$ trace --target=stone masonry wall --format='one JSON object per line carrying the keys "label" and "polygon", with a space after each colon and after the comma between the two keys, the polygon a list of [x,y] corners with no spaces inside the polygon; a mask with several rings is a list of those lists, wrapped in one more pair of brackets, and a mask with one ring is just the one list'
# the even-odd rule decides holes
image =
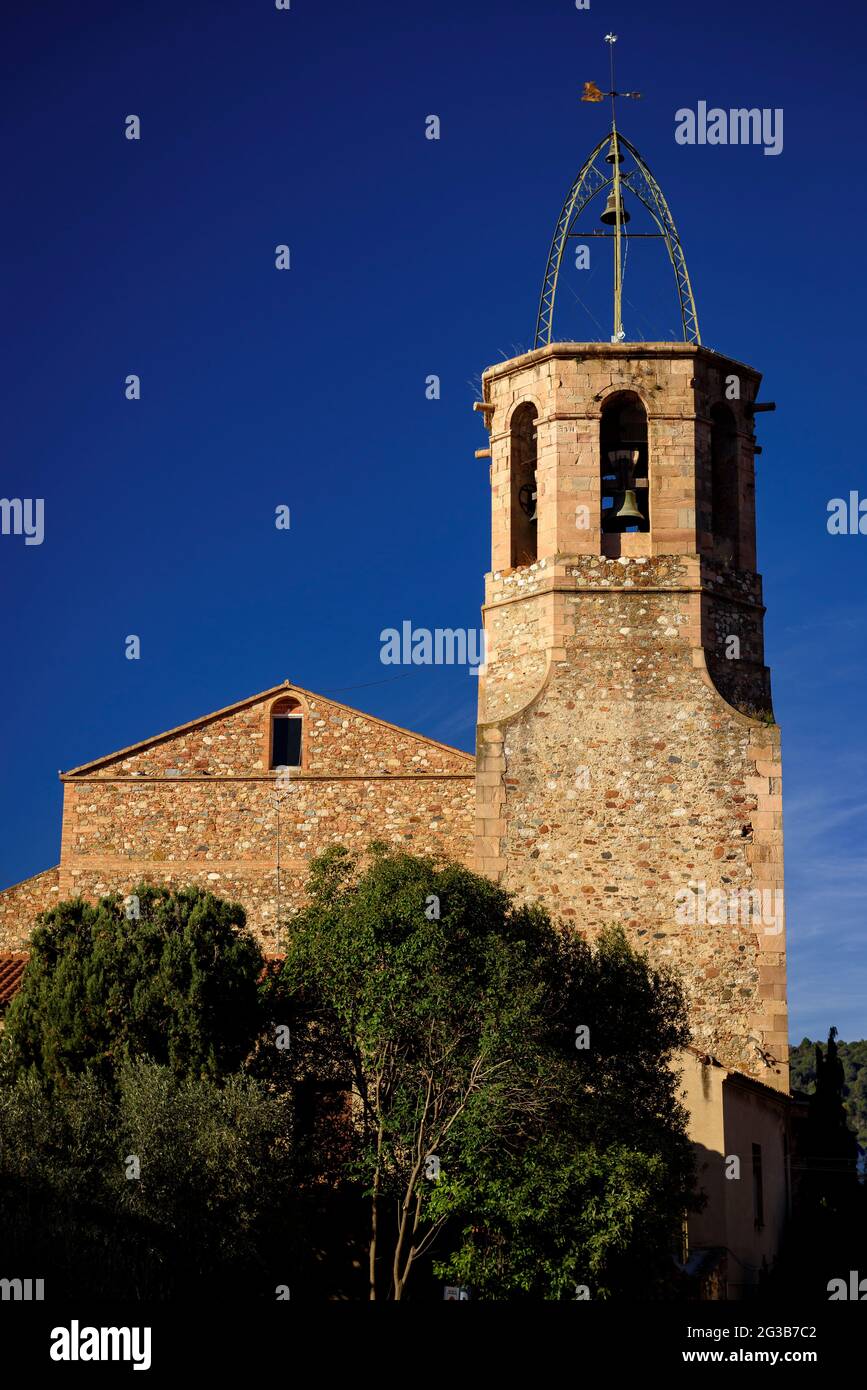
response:
{"label": "stone masonry wall", "polygon": [[198,774],[209,776],[243,776],[268,773],[269,733],[268,712],[272,704],[288,695],[297,701],[304,715],[303,762],[305,772],[330,776],[390,773],[399,770],[418,773],[473,772],[471,756],[314,694],[287,685],[159,736],[74,771],[95,779],[119,776]]}
{"label": "stone masonry wall", "polygon": [[310,860],[329,846],[339,843],[360,854],[376,839],[418,854],[440,854],[465,861],[470,857],[473,819],[473,774],[326,778],[303,775],[279,789],[273,778],[191,781],[185,779],[109,782],[103,778],[67,783],[61,893],[94,898],[144,879],[174,887],[195,884],[243,904],[250,924],[269,948],[276,945],[278,920],[302,904]]}
{"label": "stone masonry wall", "polygon": [[[763,626],[764,611],[760,576],[724,569],[703,560],[701,574],[703,597],[702,642],[705,650],[708,668],[714,682],[727,701],[745,713],[772,716],[770,674],[764,663]],[[730,641],[737,637],[738,647]]]}
{"label": "stone masonry wall", "polygon": [[[61,865],[55,872],[59,897],[97,897],[112,891],[125,893],[140,880],[177,886],[193,883],[241,903],[264,946],[277,946],[278,922],[301,905],[311,858],[338,842],[361,854],[374,839],[417,853],[440,855],[466,862],[471,859],[474,806],[474,761],[472,756],[295,688],[284,687],[65,775]],[[302,768],[280,780],[268,766],[271,705],[288,694],[298,701],[304,716]],[[17,908],[8,894],[0,894],[6,948],[23,947],[29,936],[31,913]]]}
{"label": "stone masonry wall", "polygon": [[[732,1066],[769,1078],[748,1035],[755,1031],[778,1060],[786,1042],[782,926],[775,897],[730,900],[729,894],[782,886],[765,878],[779,820],[778,776],[772,789],[769,765],[778,759],[778,731],[746,719],[724,702],[692,657],[697,645],[693,596],[636,589],[575,593],[562,597],[563,646],[536,695],[522,708],[480,728],[480,813],[503,884],[524,899],[545,901],[557,917],[592,938],[605,925],[618,922],[656,960],[675,966],[688,990],[694,1044]],[[728,921],[718,923],[701,892],[724,891]],[[655,561],[629,563],[650,581]],[[585,573],[613,568],[620,562],[586,563]],[[514,609],[496,614],[501,625],[512,615],[517,629],[521,621]],[[500,634],[500,659],[506,659],[504,635]]]}
{"label": "stone masonry wall", "polygon": [[[750,368],[689,345],[558,344],[492,368],[483,378],[492,462],[492,571],[486,578],[485,617],[487,657],[479,688],[476,866],[527,900],[541,900],[558,920],[591,938],[609,923],[618,923],[654,960],[674,966],[686,987],[694,1046],[778,1089],[788,1085],[779,728],[773,722],[763,650],[761,581],[742,558],[754,559],[751,403],[761,380]],[[618,389],[637,392],[648,414],[651,529],[646,533],[608,536],[599,529],[600,411]],[[741,381],[743,401],[731,404],[737,423],[741,566],[735,569],[706,525],[709,512],[709,414],[733,373]],[[511,415],[526,400],[538,410],[538,557],[535,564],[509,569]],[[729,635],[740,638],[740,658],[725,657]]]}
{"label": "stone masonry wall", "polygon": [[0,894],[0,951],[18,950],[27,940],[37,915],[51,907],[60,900],[59,881],[59,866],[55,866],[8,888]]}

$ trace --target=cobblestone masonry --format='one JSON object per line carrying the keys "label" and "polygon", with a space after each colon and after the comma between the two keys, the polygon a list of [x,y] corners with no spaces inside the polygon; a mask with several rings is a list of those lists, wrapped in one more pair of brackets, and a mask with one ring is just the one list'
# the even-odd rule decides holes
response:
{"label": "cobblestone masonry", "polygon": [[[177,886],[194,883],[241,902],[264,946],[276,946],[278,919],[301,905],[310,859],[335,842],[361,852],[375,838],[417,853],[444,854],[467,862],[472,856],[474,760],[471,756],[297,688],[284,686],[64,775],[61,865],[54,873],[55,900],[79,893],[89,898],[128,889],[141,879]],[[280,784],[268,766],[270,706],[288,694],[298,701],[304,717],[303,768]],[[35,913],[49,903],[53,886],[42,885],[44,874],[0,895],[0,946],[12,950],[27,942]]]}
{"label": "cobblestone masonry", "polygon": [[30,926],[37,914],[49,908],[60,900],[59,880],[60,872],[58,865],[8,888],[0,893],[0,950],[16,950],[25,944],[29,936]]}
{"label": "cobblestone masonry", "polygon": [[[487,660],[479,691],[476,866],[528,900],[543,900],[557,916],[591,938],[607,923],[619,922],[654,958],[676,966],[686,982],[696,1046],[780,1089],[788,1083],[782,863],[780,736],[771,714],[769,677],[763,662],[761,584],[754,570],[753,432],[749,410],[760,380],[753,370],[692,345],[558,345],[492,367],[483,378],[492,456],[493,569],[486,579]],[[623,388],[638,393],[648,413],[651,532],[604,536],[599,527],[599,417],[605,398]],[[529,400],[538,411],[538,560],[531,566],[509,570],[509,423],[513,409]],[[710,410],[736,376],[742,399],[727,401],[736,416],[741,568],[726,565],[719,540],[710,533]],[[726,658],[726,640],[740,638],[740,659]],[[726,893],[726,906],[704,899],[701,890]],[[591,528],[575,525],[580,506],[588,506]]]}

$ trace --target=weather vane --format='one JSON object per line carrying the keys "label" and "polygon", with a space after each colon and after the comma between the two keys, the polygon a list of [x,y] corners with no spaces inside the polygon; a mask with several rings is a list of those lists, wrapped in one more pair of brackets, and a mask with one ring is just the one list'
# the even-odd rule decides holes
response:
{"label": "weather vane", "polygon": [[[628,243],[633,237],[664,240],[674,275],[684,342],[701,343],[695,303],[682,245],[674,220],[660,186],[636,147],[618,132],[616,124],[616,98],[640,99],[640,91],[619,92],[615,84],[614,45],[619,37],[611,31],[604,36],[610,52],[610,90],[603,93],[594,81],[584,82],[581,102],[598,103],[608,96],[611,100],[611,129],[592,150],[572,184],[554,228],[539,303],[533,346],[539,349],[552,341],[555,298],[564,253],[569,240],[609,236],[614,242],[614,302],[612,343],[625,341],[622,317],[623,262],[622,239]],[[626,233],[625,226],[631,219],[622,201],[623,187],[645,208],[657,230]],[[588,203],[599,193],[610,189],[600,220],[606,231],[576,231],[577,220]],[[624,152],[633,159],[635,167],[621,171]]]}
{"label": "weather vane", "polygon": [[610,78],[611,90],[604,94],[593,81],[585,82],[581,99],[585,102],[600,102],[608,95],[611,99],[611,147],[607,158],[613,165],[613,194],[602,220],[614,225],[614,318],[612,342],[621,342],[626,338],[622,323],[622,288],[623,268],[621,250],[622,229],[628,219],[628,214],[624,214],[620,184],[621,180],[620,167],[622,160],[616,126],[616,97],[640,99],[641,92],[617,92],[615,84],[615,70],[614,49],[618,36],[611,31],[604,37],[610,51]]}
{"label": "weather vane", "polygon": [[585,82],[583,86],[583,93],[580,99],[586,102],[601,102],[607,95],[612,99],[612,128],[615,128],[615,100],[618,96],[633,99],[641,99],[641,93],[636,91],[632,92],[619,92],[615,90],[615,78],[614,45],[619,38],[616,34],[609,32],[605,37],[605,42],[609,45],[610,55],[610,72],[611,90],[604,94],[593,81]]}

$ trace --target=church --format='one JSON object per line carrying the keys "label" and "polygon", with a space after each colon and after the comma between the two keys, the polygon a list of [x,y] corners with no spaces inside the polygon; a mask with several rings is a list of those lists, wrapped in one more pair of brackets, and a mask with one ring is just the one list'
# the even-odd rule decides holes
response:
{"label": "church", "polygon": [[[279,955],[285,922],[302,902],[310,859],[335,843],[362,852],[370,840],[463,862],[592,940],[606,924],[621,923],[635,946],[679,973],[689,1004],[693,1043],[678,1060],[705,1208],[688,1219],[681,1262],[706,1297],[739,1298],[751,1295],[778,1251],[790,1204],[789,1112],[780,740],[764,658],[762,586],[757,570],[754,466],[760,373],[703,345],[681,242],[663,194],[640,154],[612,125],[570,187],[552,239],[532,349],[486,370],[476,408],[490,470],[491,553],[484,594],[485,656],[479,671],[476,757],[317,695],[290,680],[64,773],[60,863],[0,894],[0,980],[9,995],[23,965],[34,916],[63,898],[127,892],[142,879],[175,887],[193,883],[241,903],[263,948]],[[607,200],[600,222],[614,249],[614,330],[609,342],[557,341],[552,318],[561,264],[586,204],[601,193]],[[627,196],[647,212],[673,267],[684,340],[675,342],[626,341],[621,315],[622,245],[628,238]]]}

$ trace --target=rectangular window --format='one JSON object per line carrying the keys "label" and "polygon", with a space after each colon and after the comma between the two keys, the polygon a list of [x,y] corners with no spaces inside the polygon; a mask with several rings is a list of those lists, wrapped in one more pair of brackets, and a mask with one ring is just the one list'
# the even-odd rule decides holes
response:
{"label": "rectangular window", "polygon": [[273,718],[272,751],[271,767],[301,767],[301,750],[302,718],[295,716],[278,716]]}
{"label": "rectangular window", "polygon": [[754,1207],[754,1220],[756,1229],[762,1229],[764,1222],[762,1163],[762,1150],[760,1144],[752,1143],[752,1152],[753,1195]]}

